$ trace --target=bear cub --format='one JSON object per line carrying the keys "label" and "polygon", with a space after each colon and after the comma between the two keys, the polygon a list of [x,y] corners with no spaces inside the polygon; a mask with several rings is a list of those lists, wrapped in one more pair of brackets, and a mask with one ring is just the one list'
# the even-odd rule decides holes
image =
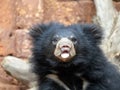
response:
{"label": "bear cub", "polygon": [[[107,59],[103,53],[99,46],[101,43],[102,35],[102,31],[100,27],[96,25],[92,24],[74,24],[66,26],[64,24],[51,22],[52,23],[42,24],[38,24],[33,26],[30,31],[30,35],[32,38],[33,45],[32,52],[32,59],[31,57],[30,61],[32,64],[34,74],[35,72],[38,76],[38,86],[39,84],[38,90],[120,90],[120,75],[118,71],[116,69]],[[83,82],[87,82],[86,84]]]}

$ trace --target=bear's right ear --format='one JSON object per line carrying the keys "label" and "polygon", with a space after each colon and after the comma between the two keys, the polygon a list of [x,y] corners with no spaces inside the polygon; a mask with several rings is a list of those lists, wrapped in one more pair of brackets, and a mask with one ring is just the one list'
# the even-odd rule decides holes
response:
{"label": "bear's right ear", "polygon": [[42,24],[35,24],[37,25],[33,25],[30,29],[29,35],[35,40],[37,40],[38,37],[45,31],[46,31],[46,30],[49,26],[50,25]]}
{"label": "bear's right ear", "polygon": [[29,34],[32,38],[32,39],[36,41],[36,39],[37,41],[39,37],[46,31],[51,30],[55,30],[55,29],[63,27],[64,25],[57,22],[49,22],[51,23],[42,24],[32,25],[34,26],[30,29],[30,33]]}

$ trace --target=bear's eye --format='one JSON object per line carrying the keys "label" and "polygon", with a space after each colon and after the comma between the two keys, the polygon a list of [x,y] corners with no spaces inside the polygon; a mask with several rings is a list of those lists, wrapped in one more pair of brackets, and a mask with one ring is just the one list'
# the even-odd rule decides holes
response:
{"label": "bear's eye", "polygon": [[59,38],[55,37],[57,38],[53,38],[52,43],[54,45],[56,45],[59,40]]}
{"label": "bear's eye", "polygon": [[72,37],[74,36],[70,37],[70,39],[75,45],[77,42],[77,41],[76,37]]}

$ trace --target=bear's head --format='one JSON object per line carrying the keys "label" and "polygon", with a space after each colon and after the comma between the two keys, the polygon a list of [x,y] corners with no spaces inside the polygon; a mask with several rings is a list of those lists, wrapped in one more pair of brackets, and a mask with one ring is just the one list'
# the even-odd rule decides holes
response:
{"label": "bear's head", "polygon": [[33,57],[39,57],[41,54],[44,58],[45,57],[48,59],[52,59],[53,61],[55,60],[59,62],[69,62],[73,60],[77,57],[84,58],[89,58],[90,56],[91,55],[97,52],[97,48],[101,41],[102,35],[100,27],[93,24],[75,24],[67,26],[64,25],[59,23],[51,23],[47,24],[39,24],[32,27],[31,30],[30,35],[32,36],[33,40],[33,53],[35,56]]}

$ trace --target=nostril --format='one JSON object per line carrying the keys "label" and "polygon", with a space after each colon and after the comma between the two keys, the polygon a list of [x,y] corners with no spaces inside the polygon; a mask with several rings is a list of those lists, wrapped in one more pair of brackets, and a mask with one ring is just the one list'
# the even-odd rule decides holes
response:
{"label": "nostril", "polygon": [[66,47],[70,48],[68,47],[70,46],[66,45],[61,46],[65,48]]}

